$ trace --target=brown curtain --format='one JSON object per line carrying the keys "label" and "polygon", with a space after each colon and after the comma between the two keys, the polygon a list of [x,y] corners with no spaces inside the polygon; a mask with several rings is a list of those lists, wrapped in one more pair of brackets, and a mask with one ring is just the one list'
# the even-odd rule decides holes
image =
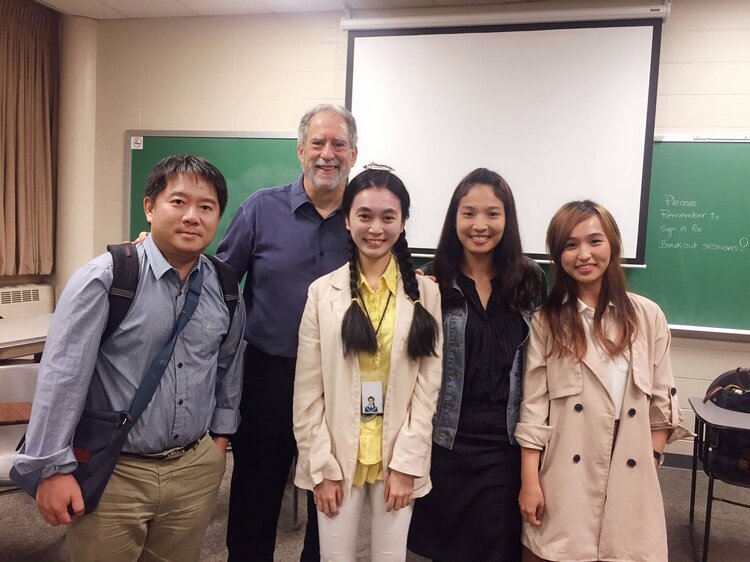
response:
{"label": "brown curtain", "polygon": [[0,237],[0,276],[33,275],[51,274],[53,267],[54,210],[56,177],[58,85],[59,64],[58,59],[60,18],[58,14],[29,0],[0,0]]}

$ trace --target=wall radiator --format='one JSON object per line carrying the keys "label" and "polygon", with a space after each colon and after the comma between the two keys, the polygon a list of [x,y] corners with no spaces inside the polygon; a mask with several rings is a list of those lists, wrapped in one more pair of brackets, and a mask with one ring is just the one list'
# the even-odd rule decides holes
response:
{"label": "wall radiator", "polygon": [[4,287],[0,287],[0,317],[5,318],[18,318],[38,315],[48,313],[52,313],[54,309],[54,292],[51,285],[33,284],[21,285]]}

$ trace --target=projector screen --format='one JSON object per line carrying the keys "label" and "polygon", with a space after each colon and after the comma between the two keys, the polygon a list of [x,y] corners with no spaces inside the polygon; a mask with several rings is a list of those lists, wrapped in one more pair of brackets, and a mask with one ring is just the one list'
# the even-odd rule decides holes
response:
{"label": "projector screen", "polygon": [[463,177],[477,167],[487,167],[501,174],[510,184],[516,200],[524,252],[536,258],[546,257],[545,236],[550,217],[565,201],[590,198],[602,204],[613,213],[623,234],[623,257],[630,263],[643,263],[654,122],[661,20],[626,21],[472,28],[349,32],[347,103],[358,122],[359,154],[354,173],[372,161],[393,167],[409,189],[412,199],[411,217],[407,225],[407,238],[414,252],[434,252],[452,192]]}

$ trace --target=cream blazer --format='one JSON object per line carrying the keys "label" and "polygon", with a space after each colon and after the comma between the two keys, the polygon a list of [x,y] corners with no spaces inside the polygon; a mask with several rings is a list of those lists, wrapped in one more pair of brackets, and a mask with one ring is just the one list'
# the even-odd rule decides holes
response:
{"label": "cream blazer", "polygon": [[522,542],[539,557],[555,561],[612,561],[667,562],[667,538],[662,498],[652,453],[651,430],[668,428],[671,441],[691,434],[682,425],[682,415],[678,404],[670,360],[670,335],[664,314],[654,302],[629,293],[637,314],[638,333],[634,341],[616,443],[613,439],[615,424],[615,406],[604,382],[601,363],[592,342],[587,341],[587,354],[581,363],[571,355],[546,357],[551,349],[551,336],[539,313],[535,315],[527,349],[520,416],[515,436],[522,447],[542,450],[540,482],[545,498],[545,512],[540,526],[523,525]]}
{"label": "cream blazer", "polygon": [[[299,452],[294,483],[299,487],[311,490],[324,479],[343,481],[344,498],[349,496],[358,456],[361,400],[360,370],[357,355],[344,357],[341,339],[342,318],[352,302],[349,279],[349,264],[319,279],[310,286],[300,328],[293,401],[293,426]],[[431,488],[430,472],[432,423],[441,382],[442,329],[435,347],[437,355],[414,361],[407,356],[407,338],[413,315],[413,305],[406,295],[400,277],[396,299],[396,315],[388,387],[384,407],[383,448],[383,466],[386,477],[389,469],[416,476],[414,487],[414,498],[424,496]],[[417,275],[421,303],[441,325],[440,295],[438,284]]]}

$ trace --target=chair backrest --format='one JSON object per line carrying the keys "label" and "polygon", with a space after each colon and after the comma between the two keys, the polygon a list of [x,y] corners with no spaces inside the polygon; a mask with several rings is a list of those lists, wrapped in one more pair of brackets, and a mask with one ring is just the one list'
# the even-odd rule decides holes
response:
{"label": "chair backrest", "polygon": [[[38,364],[21,364],[19,365],[8,365],[0,366],[0,402],[32,402],[37,380]],[[0,426],[0,487],[13,486],[8,476],[17,445],[26,431],[27,424]]]}
{"label": "chair backrest", "polygon": [[36,384],[39,365],[35,363],[30,363],[26,364],[0,365],[0,402],[32,402]]}

